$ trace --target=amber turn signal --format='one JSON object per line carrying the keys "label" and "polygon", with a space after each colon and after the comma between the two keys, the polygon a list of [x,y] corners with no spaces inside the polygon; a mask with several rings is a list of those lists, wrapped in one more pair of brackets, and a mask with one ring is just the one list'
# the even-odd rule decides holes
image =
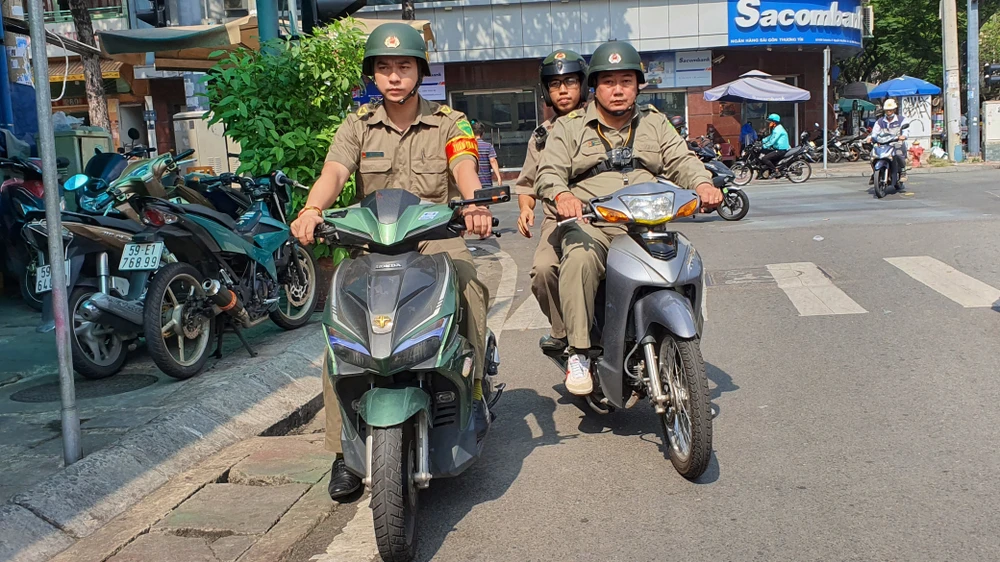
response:
{"label": "amber turn signal", "polygon": [[699,201],[697,199],[693,199],[681,207],[675,215],[674,218],[677,218],[691,216],[695,214],[697,210]]}
{"label": "amber turn signal", "polygon": [[594,208],[604,221],[611,223],[620,223],[629,221],[629,217],[625,214],[619,211],[601,206],[597,206]]}

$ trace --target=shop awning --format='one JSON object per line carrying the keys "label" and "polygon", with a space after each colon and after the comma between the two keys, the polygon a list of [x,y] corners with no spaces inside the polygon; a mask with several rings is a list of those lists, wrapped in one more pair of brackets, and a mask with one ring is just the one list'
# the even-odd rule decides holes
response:
{"label": "shop awning", "polygon": [[[48,30],[45,30],[47,44],[63,48],[68,51],[78,54],[90,54],[101,55],[100,50],[94,47],[75,40],[60,36]],[[3,28],[5,32],[26,36],[30,36],[30,31],[26,20],[8,16],[3,16]]]}
{"label": "shop awning", "polygon": [[[203,71],[212,68],[217,61],[208,56],[217,51],[231,51],[241,47],[260,49],[259,36],[256,17],[249,16],[219,25],[183,26],[176,27],[139,29],[99,32],[101,46],[107,56],[134,66],[146,64],[146,53],[154,53],[154,65],[159,70],[184,70]],[[399,20],[353,19],[355,26],[367,34],[382,24]],[[423,33],[426,41],[434,41],[428,20],[414,20],[406,22]]]}
{"label": "shop awning", "polygon": [[[65,60],[58,60],[52,59],[49,64],[49,68],[50,82],[62,82],[64,79],[69,82],[86,80],[85,79],[82,61],[76,60],[69,61],[68,69]],[[101,59],[101,65],[102,77],[105,79],[116,79],[120,78],[120,70],[123,64],[121,61]]]}
{"label": "shop awning", "polygon": [[865,100],[858,99],[840,98],[837,102],[841,112],[847,113],[853,111],[855,108],[859,111],[873,111],[877,109],[876,105]]}
{"label": "shop awning", "polygon": [[709,101],[717,101],[741,103],[750,101],[767,102],[800,102],[809,100],[811,96],[810,92],[783,82],[770,79],[768,74],[755,70],[744,74],[738,80],[712,88],[704,92],[704,100]]}

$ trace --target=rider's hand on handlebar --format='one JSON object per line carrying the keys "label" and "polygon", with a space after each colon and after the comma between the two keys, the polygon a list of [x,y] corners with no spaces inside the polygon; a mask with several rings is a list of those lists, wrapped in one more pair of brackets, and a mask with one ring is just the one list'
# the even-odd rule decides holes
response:
{"label": "rider's hand on handlebar", "polygon": [[317,226],[324,222],[322,215],[314,210],[307,210],[293,221],[290,226],[292,233],[302,245],[308,245],[314,243],[314,232]]}
{"label": "rider's hand on handlebar", "polygon": [[721,190],[710,183],[702,183],[695,187],[695,190],[701,201],[702,205],[702,210],[706,212],[721,203],[723,199]]}
{"label": "rider's hand on handlebar", "polygon": [[575,218],[582,221],[587,222],[583,217],[584,204],[580,199],[568,192],[562,192],[556,196],[557,215],[562,219],[568,219]]}
{"label": "rider's hand on handlebar", "polygon": [[519,232],[526,238],[531,238],[532,236],[530,228],[534,226],[534,210],[528,207],[525,207],[521,209],[517,224]]}
{"label": "rider's hand on handlebar", "polygon": [[492,233],[492,215],[488,207],[472,205],[468,205],[463,208],[461,213],[465,220],[466,230],[463,232],[479,235],[480,239],[484,239]]}

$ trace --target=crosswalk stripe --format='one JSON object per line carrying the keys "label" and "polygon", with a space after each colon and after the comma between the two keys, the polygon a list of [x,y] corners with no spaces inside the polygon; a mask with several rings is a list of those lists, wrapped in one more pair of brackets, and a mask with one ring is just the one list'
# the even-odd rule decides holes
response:
{"label": "crosswalk stripe", "polygon": [[766,266],[771,275],[798,311],[800,316],[837,315],[846,314],[860,314],[868,312],[842,291],[812,262],[800,262],[796,263],[770,264]]}
{"label": "crosswalk stripe", "polygon": [[966,308],[991,307],[1000,299],[1000,290],[956,270],[950,266],[936,259],[926,256],[915,256],[913,257],[903,257],[883,258],[889,263],[921,283]]}
{"label": "crosswalk stripe", "polygon": [[517,309],[514,313],[509,316],[505,324],[505,330],[516,330],[545,329],[549,328],[549,322],[541,310],[536,300],[533,296],[526,299]]}

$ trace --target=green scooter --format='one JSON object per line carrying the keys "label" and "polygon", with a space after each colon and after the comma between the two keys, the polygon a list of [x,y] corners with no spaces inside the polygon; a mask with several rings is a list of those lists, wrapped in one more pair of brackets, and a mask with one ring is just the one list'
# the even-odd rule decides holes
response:
{"label": "green scooter", "polygon": [[[343,422],[342,441],[346,465],[369,487],[377,542],[383,561],[411,560],[416,546],[417,491],[427,488],[433,478],[458,476],[480,456],[487,431],[478,436],[473,421],[474,345],[458,333],[461,314],[456,268],[448,254],[420,255],[416,250],[418,242],[459,235],[464,226],[457,211],[469,204],[486,205],[510,200],[508,187],[478,190],[474,199],[440,204],[428,203],[401,189],[381,190],[363,199],[357,207],[324,212],[325,222],[317,227],[315,235],[341,247],[364,248],[369,254],[342,262],[334,275],[324,317],[324,329],[329,349],[323,375],[330,377],[339,400]],[[504,388],[491,386],[500,363],[494,334],[488,332],[482,394],[490,411]]]}

